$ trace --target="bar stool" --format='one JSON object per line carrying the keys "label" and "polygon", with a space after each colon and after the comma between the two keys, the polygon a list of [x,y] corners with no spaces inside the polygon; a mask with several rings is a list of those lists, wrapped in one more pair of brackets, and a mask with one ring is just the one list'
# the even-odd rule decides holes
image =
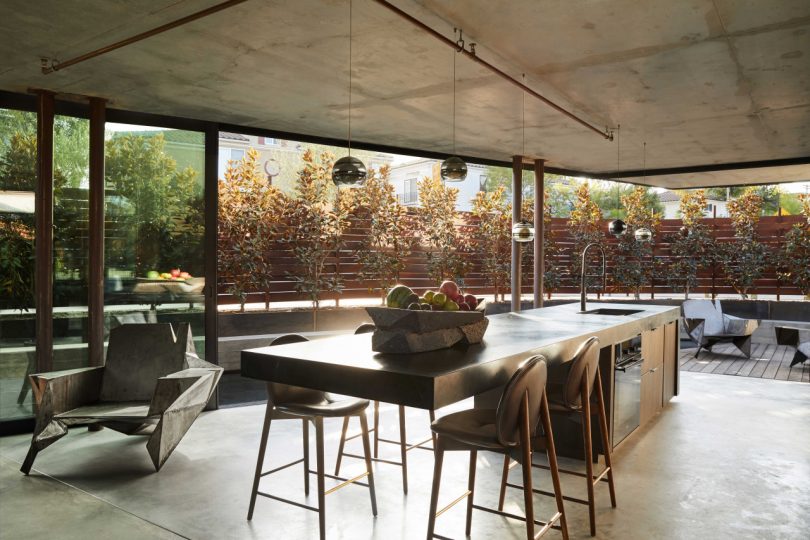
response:
{"label": "bar stool", "polygon": [[[526,535],[529,540],[535,539],[534,526],[541,524],[542,528],[537,534],[538,538],[553,528],[561,530],[564,540],[568,540],[568,535],[548,406],[545,390],[547,371],[545,360],[542,356],[534,356],[523,362],[507,383],[496,409],[472,409],[450,414],[432,423],[432,430],[437,436],[433,484],[431,497],[427,536],[428,540],[437,537],[434,532],[436,518],[462,500],[467,499],[466,536],[470,536],[472,510],[477,509],[526,522]],[[524,483],[525,517],[474,504],[474,492],[477,450],[491,451],[508,455],[514,453],[522,464]],[[546,522],[534,520],[534,512],[531,467],[533,449],[539,448],[541,443],[548,456],[558,511]],[[444,451],[469,451],[470,455],[467,491],[440,510],[436,511],[440,486]],[[542,421],[542,433],[537,429]]]}
{"label": "bar stool", "polygon": [[[379,437],[379,408],[380,402],[375,400],[373,404],[373,427],[368,431],[373,432],[373,456],[372,461],[379,462],[402,467],[402,473],[403,493],[408,494],[407,463],[407,452],[416,448],[432,451],[433,447],[424,447],[429,442],[435,442],[433,437],[424,440],[416,443],[408,443],[406,439],[405,408],[402,404],[398,406],[399,420],[399,441]],[[346,442],[363,435],[360,433],[347,437],[348,423],[348,418],[344,419],[335,468],[335,475],[339,475],[343,456],[363,459],[360,455],[344,452]],[[379,458],[379,442],[399,445],[400,451],[400,462]],[[376,328],[374,324],[364,323],[357,327],[354,334],[372,333]],[[435,412],[431,409],[428,414],[432,423],[435,419]]]}
{"label": "bar stool", "polygon": [[[317,512],[319,516],[320,539],[325,540],[325,496],[350,484],[362,485],[369,489],[373,516],[377,515],[375,488],[371,463],[367,421],[365,412],[369,404],[367,400],[352,398],[334,401],[329,394],[321,391],[276,383],[267,383],[268,399],[247,519],[252,520],[257,494],[265,497]],[[360,421],[365,456],[366,472],[349,479],[325,473],[323,418],[344,417],[347,421],[350,416],[357,416]],[[303,424],[303,458],[262,473],[271,420],[301,419]],[[309,495],[309,474],[316,474],[318,487],[318,506],[314,507],[259,491],[260,478],[304,462],[304,494]],[[309,421],[315,425],[316,435],[316,471],[309,470]],[[271,344],[272,346],[309,341],[305,337],[294,334],[277,337]],[[328,490],[325,489],[325,477],[341,481],[338,485]],[[368,477],[368,484],[360,482],[363,477]]]}
{"label": "bar stool", "polygon": [[[611,452],[599,365],[599,340],[595,336],[588,339],[577,349],[572,360],[556,366],[549,371],[548,398],[551,416],[579,417],[582,423],[584,446],[586,473],[562,469],[558,472],[586,478],[588,499],[584,500],[568,496],[563,497],[568,501],[587,505],[589,509],[590,535],[595,537],[596,531],[594,486],[605,480],[608,484],[612,508],[616,506],[616,499],[611,456]],[[593,463],[591,418],[594,413],[590,407],[596,404],[602,448],[605,459],[605,469],[595,477]],[[507,483],[507,477],[510,466],[508,455],[504,461],[499,508],[503,508],[506,487],[521,488],[521,486]],[[533,464],[536,468],[549,469],[545,465]],[[545,495],[553,494],[535,489],[535,492]],[[595,393],[596,403],[592,404],[591,399]]]}

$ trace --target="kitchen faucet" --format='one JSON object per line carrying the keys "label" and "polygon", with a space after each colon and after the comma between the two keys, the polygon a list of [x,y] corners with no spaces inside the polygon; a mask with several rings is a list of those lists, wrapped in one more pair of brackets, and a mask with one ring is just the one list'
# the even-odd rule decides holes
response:
{"label": "kitchen faucet", "polygon": [[606,259],[605,252],[601,245],[597,243],[589,243],[584,249],[582,253],[581,271],[580,309],[579,313],[586,313],[586,298],[587,290],[586,277],[601,277],[598,275],[587,275],[586,270],[586,255],[590,248],[595,247],[601,252],[602,260],[602,272],[601,276],[603,279],[603,291],[606,290]]}

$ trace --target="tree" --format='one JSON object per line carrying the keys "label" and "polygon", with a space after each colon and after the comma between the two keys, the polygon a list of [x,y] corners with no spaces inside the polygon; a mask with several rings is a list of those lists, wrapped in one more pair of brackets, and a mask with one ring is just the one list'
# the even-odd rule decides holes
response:
{"label": "tree", "polygon": [[[555,217],[569,217],[572,208],[574,196],[572,186],[577,184],[576,180],[570,177],[546,173],[544,179],[546,201],[548,201],[551,214]],[[505,197],[507,201],[512,201],[512,188],[513,174],[512,169],[504,167],[488,166],[486,172],[485,191],[491,192],[500,187],[504,188]],[[534,172],[525,170],[522,173],[522,191],[524,201],[534,197]]]}
{"label": "tree", "polygon": [[0,223],[0,309],[12,309],[26,311],[34,305],[34,231],[32,227],[18,220],[9,220],[4,218]]}
{"label": "tree", "polygon": [[[580,286],[581,260],[582,251],[589,243],[596,243],[604,247],[604,234],[601,230],[602,213],[597,204],[591,199],[589,183],[582,183],[576,188],[574,205],[568,223],[574,242],[571,255],[570,277],[575,286]],[[597,279],[593,278],[586,281],[589,287],[597,284]]]}
{"label": "tree", "polygon": [[554,231],[552,229],[552,215],[550,203],[546,199],[544,207],[544,281],[544,291],[549,299],[554,291],[560,287],[562,280],[562,273],[556,264],[556,260],[559,255],[560,249],[556,242]]}
{"label": "tree", "polygon": [[756,228],[762,213],[762,199],[756,188],[748,188],[740,197],[727,203],[732,225],[735,231],[735,239],[724,244],[720,252],[721,259],[726,276],[729,282],[735,290],[744,299],[748,299],[748,292],[756,280],[762,275],[767,258],[768,250],[758,239]]}
{"label": "tree", "polygon": [[[622,197],[621,201],[625,209],[627,229],[618,239],[614,270],[614,280],[624,290],[633,292],[635,299],[640,299],[640,291],[643,286],[650,284],[655,272],[655,262],[653,258],[653,245],[660,222],[660,215],[646,204],[645,197],[648,192],[644,187],[637,186],[628,194]],[[641,228],[648,228],[652,233],[652,238],[649,242],[636,240],[635,231]]]}
{"label": "tree", "polygon": [[286,197],[278,188],[270,185],[265,174],[260,170],[257,151],[251,147],[242,160],[229,163],[224,175],[219,181],[218,258],[219,272],[229,279],[228,293],[240,299],[240,309],[244,311],[247,294],[252,291],[269,292],[273,279],[270,252],[281,227]]}
{"label": "tree", "polygon": [[406,268],[406,262],[416,242],[414,231],[415,225],[411,216],[403,205],[398,202],[394,187],[389,181],[390,168],[386,165],[380,168],[379,174],[373,169],[369,169],[367,179],[362,189],[357,190],[357,205],[356,217],[367,221],[369,229],[361,243],[361,248],[357,252],[358,261],[361,265],[360,278],[365,281],[376,283],[370,290],[379,290],[383,296],[389,288],[400,280],[400,273]]}
{"label": "tree", "polygon": [[[602,211],[603,217],[611,219],[622,219],[629,222],[623,202],[625,197],[633,196],[644,209],[660,214],[663,214],[663,207],[656,193],[650,187],[636,186],[631,184],[612,182],[601,182],[591,186],[591,196]],[[637,194],[638,190],[642,190],[641,196]]]}
{"label": "tree", "polygon": [[420,234],[428,249],[426,254],[428,275],[437,285],[445,279],[459,280],[465,275],[466,263],[458,250],[461,243],[460,234],[456,227],[457,213],[455,208],[459,189],[445,186],[440,178],[426,177],[417,183],[420,205],[418,210]]}
{"label": "tree", "polygon": [[787,232],[781,258],[783,263],[780,277],[788,280],[799,288],[802,293],[806,296],[810,295],[810,195],[805,194],[797,196],[801,206],[801,214],[805,218],[802,222],[794,224],[791,230]]}
{"label": "tree", "polygon": [[298,272],[286,274],[294,283],[295,290],[306,296],[313,308],[313,327],[317,326],[317,312],[323,292],[341,292],[343,287],[341,276],[336,272],[328,273],[327,262],[341,244],[343,232],[349,224],[349,218],[354,206],[354,197],[349,193],[339,195],[331,179],[331,173],[334,157],[331,153],[325,152],[316,157],[309,149],[302,157],[303,163],[295,189],[295,197],[289,199],[285,213],[286,225],[282,238],[291,249],[298,264]]}
{"label": "tree", "polygon": [[782,194],[778,185],[759,185],[755,186],[748,186],[722,187],[706,188],[706,196],[711,199],[725,201],[731,201],[740,197],[748,191],[754,192],[761,198],[762,202],[761,209],[762,215],[777,215]]}
{"label": "tree", "polygon": [[667,274],[667,278],[670,285],[675,291],[683,291],[687,300],[690,290],[697,286],[697,275],[700,270],[709,266],[713,263],[716,249],[714,241],[709,232],[708,228],[702,221],[707,202],[704,190],[682,192],[679,207],[684,232],[669,239],[671,252],[676,261],[670,265]]}
{"label": "tree", "polygon": [[485,282],[494,288],[494,298],[496,302],[500,293],[502,299],[510,280],[511,254],[511,206],[506,197],[506,190],[504,186],[498,186],[492,191],[487,192],[479,191],[472,201],[472,209],[470,214],[478,223],[473,225],[468,225],[468,246],[471,253],[480,263]]}

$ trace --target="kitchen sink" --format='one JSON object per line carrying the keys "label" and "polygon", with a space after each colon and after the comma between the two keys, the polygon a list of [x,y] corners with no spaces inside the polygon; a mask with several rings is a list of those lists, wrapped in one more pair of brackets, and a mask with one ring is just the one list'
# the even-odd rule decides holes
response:
{"label": "kitchen sink", "polygon": [[612,308],[599,308],[594,310],[585,311],[584,314],[606,315],[617,316],[625,316],[634,314],[642,312],[643,310],[624,309]]}

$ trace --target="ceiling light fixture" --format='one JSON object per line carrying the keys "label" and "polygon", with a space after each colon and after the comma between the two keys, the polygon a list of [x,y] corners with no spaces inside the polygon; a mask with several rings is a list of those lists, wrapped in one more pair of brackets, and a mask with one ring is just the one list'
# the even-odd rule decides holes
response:
{"label": "ceiling light fixture", "polygon": [[451,182],[460,182],[465,180],[467,176],[468,170],[466,163],[459,157],[455,155],[456,153],[456,57],[458,53],[464,49],[463,33],[458,29],[453,29],[459,33],[459,38],[457,42],[458,48],[453,53],[453,88],[452,111],[452,125],[453,155],[447,158],[442,162],[440,170],[441,178],[446,181]]}
{"label": "ceiling light fixture", "polygon": [[367,175],[367,171],[365,166],[361,160],[351,155],[351,129],[352,107],[352,40],[353,36],[352,21],[352,0],[349,0],[349,107],[348,130],[348,155],[339,159],[334,163],[332,171],[332,179],[334,184],[338,186],[356,187],[362,185],[366,179]]}
{"label": "ceiling light fixture", "polygon": [[626,223],[620,218],[620,194],[618,181],[619,177],[620,163],[620,123],[616,128],[617,152],[616,188],[617,201],[616,214],[616,219],[615,219],[609,223],[608,228],[609,233],[617,237],[621,236],[626,231],[627,227]]}

